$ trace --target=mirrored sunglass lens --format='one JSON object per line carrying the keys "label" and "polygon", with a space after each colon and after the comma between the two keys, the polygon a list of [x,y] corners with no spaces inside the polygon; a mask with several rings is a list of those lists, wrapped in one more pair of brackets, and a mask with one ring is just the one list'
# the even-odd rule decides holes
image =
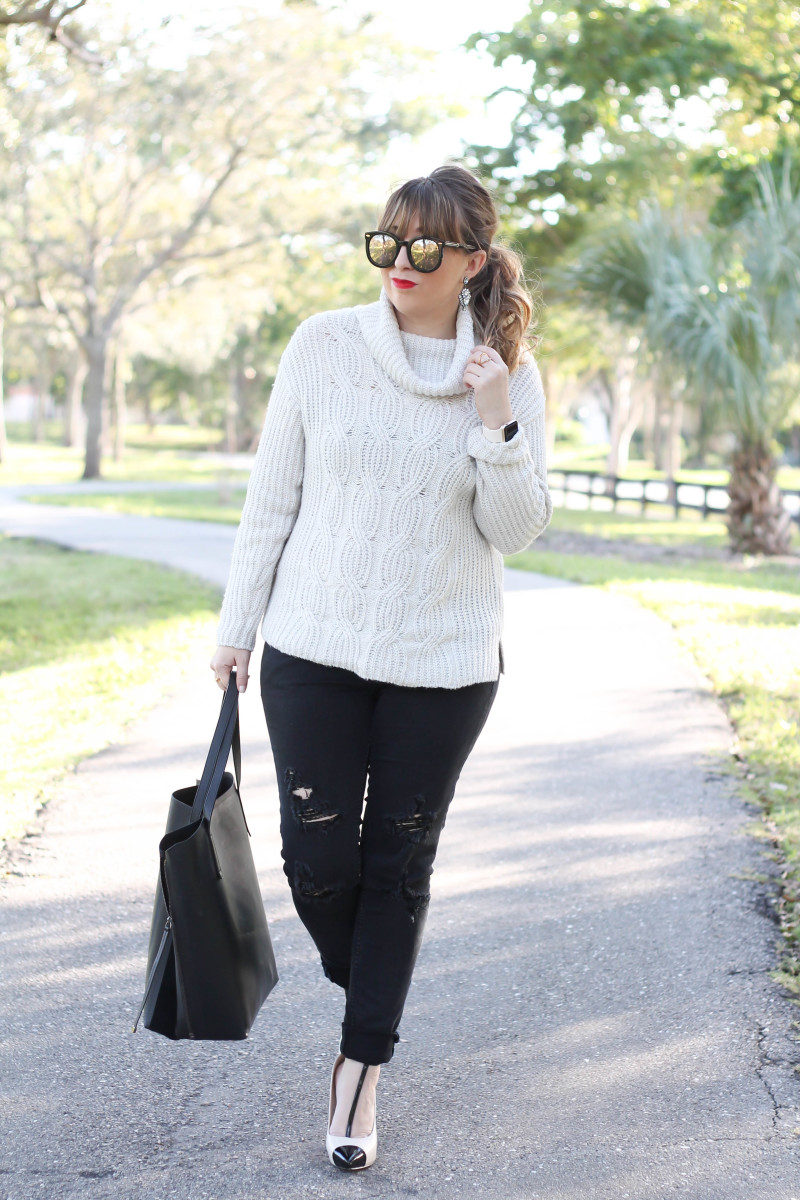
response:
{"label": "mirrored sunglass lens", "polygon": [[376,265],[383,266],[391,265],[396,253],[396,243],[393,238],[383,234],[374,234],[369,241],[369,257]]}
{"label": "mirrored sunglass lens", "polygon": [[418,238],[411,243],[410,252],[411,261],[416,268],[424,271],[434,269],[439,263],[439,248],[436,242],[428,238]]}

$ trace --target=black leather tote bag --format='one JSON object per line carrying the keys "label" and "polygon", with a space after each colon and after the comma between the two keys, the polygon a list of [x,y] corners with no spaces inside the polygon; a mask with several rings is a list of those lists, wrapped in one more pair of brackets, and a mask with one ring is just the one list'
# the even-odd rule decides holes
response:
{"label": "black leather tote bag", "polygon": [[[143,1014],[145,1027],[171,1039],[240,1040],[246,1038],[263,1003],[279,978],[241,799],[241,752],[236,671],[233,667],[223,698],[220,715],[200,781],[172,793],[165,834],[159,845],[160,866],[151,926],[144,997],[133,1027],[134,1033]],[[225,769],[232,746],[236,779]]]}

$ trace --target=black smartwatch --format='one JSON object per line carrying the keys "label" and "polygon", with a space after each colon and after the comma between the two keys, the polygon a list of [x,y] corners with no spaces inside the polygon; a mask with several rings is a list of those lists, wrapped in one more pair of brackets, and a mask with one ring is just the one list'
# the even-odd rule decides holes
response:
{"label": "black smartwatch", "polygon": [[517,432],[519,427],[516,418],[500,427],[493,429],[483,425],[484,434],[488,440],[498,442],[508,442]]}

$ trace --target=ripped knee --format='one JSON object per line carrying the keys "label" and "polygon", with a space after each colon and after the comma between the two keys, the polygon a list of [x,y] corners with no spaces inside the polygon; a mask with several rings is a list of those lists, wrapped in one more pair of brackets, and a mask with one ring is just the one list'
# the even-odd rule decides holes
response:
{"label": "ripped knee", "polygon": [[[420,845],[428,840],[441,815],[439,811],[426,811],[424,794],[419,793],[413,797],[413,812],[386,814],[382,823],[389,834],[411,845]],[[410,854],[403,876],[392,886],[379,886],[379,890],[385,891],[403,901],[413,922],[417,921],[430,900],[428,885],[432,869],[423,871],[419,852],[415,851]]]}
{"label": "ripped knee", "polygon": [[430,832],[438,814],[424,811],[425,799],[424,794],[417,794],[414,798],[414,813],[401,815],[393,814],[384,817],[384,825],[392,835],[401,837],[410,842],[418,843],[424,840]]}
{"label": "ripped knee", "polygon": [[401,880],[398,890],[399,895],[405,903],[413,924],[419,919],[420,915],[430,902],[430,892],[426,886],[415,887],[409,881],[407,872]]}
{"label": "ripped knee", "polygon": [[302,861],[295,861],[291,867],[285,865],[284,869],[292,889],[299,896],[303,898],[322,901],[334,899],[342,894],[345,890],[345,885],[326,886],[318,882],[310,865]]}
{"label": "ripped knee", "polygon": [[429,903],[431,898],[429,884],[432,868],[425,870],[420,868],[419,864],[408,864],[398,877],[395,872],[368,870],[362,879],[361,886],[365,890],[384,895],[403,903],[413,924],[419,919],[421,913]]}
{"label": "ripped knee", "polygon": [[325,803],[317,800],[313,788],[298,783],[297,773],[292,769],[287,767],[284,773],[284,779],[288,792],[292,814],[302,830],[326,833],[341,819],[341,813],[330,809]]}

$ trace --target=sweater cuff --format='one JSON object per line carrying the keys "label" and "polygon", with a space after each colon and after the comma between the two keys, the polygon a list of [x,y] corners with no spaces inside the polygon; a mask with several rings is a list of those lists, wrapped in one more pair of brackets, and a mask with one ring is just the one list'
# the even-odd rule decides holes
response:
{"label": "sweater cuff", "polygon": [[513,437],[508,442],[494,442],[485,436],[482,423],[470,430],[467,440],[467,451],[472,457],[494,464],[511,464],[525,460],[528,454],[525,432],[521,423]]}
{"label": "sweater cuff", "polygon": [[224,646],[232,648],[253,651],[255,647],[256,639],[254,635],[240,627],[236,629],[218,624],[216,639],[218,646]]}

